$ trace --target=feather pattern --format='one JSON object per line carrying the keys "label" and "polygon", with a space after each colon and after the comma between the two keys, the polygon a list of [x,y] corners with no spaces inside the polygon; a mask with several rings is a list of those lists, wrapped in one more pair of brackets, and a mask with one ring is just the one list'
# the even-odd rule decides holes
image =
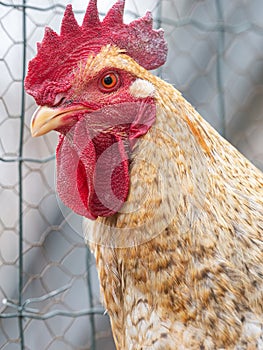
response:
{"label": "feather pattern", "polygon": [[[209,125],[199,115],[172,86],[133,65],[136,76],[146,79],[155,87],[155,95],[158,102],[156,123],[137,144],[132,156],[130,193],[125,206],[130,208],[139,203],[139,209],[129,214],[118,213],[108,218],[99,218],[96,222],[84,221],[84,230],[86,237],[96,256],[105,305],[111,318],[117,349],[141,349],[142,345],[151,349],[192,350],[201,349],[263,349],[263,175]],[[147,188],[148,196],[143,188],[143,182]]]}

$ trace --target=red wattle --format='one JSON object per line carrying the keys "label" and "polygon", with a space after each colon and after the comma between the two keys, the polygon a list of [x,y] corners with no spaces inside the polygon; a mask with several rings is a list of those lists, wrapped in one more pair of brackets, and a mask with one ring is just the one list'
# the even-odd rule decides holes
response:
{"label": "red wattle", "polygon": [[64,204],[80,215],[94,220],[99,216],[110,216],[118,212],[127,199],[129,191],[129,154],[137,138],[145,134],[154,123],[156,114],[155,105],[152,100],[140,101],[133,103],[124,103],[112,106],[107,106],[102,109],[81,116],[66,134],[61,136],[57,149],[57,191]]}
{"label": "red wattle", "polygon": [[81,122],[76,124],[70,132],[69,135],[62,137],[57,148],[57,187],[59,195],[64,204],[80,215],[93,219],[99,216],[110,216],[117,212],[121,207],[127,198],[129,190],[129,160],[125,149],[123,140],[116,135],[108,133],[99,133],[92,138],[87,129]]}
{"label": "red wattle", "polygon": [[[89,146],[81,155],[81,165],[78,170],[78,178],[79,190],[83,203],[94,216],[109,216],[115,214],[122,206],[128,196],[129,188],[129,160],[125,150],[123,140],[117,135],[109,133],[100,133],[94,137],[92,141],[96,151],[96,161],[91,166],[89,155]],[[87,183],[86,190],[82,182],[86,183],[86,178],[88,178],[93,180],[91,184]],[[92,167],[92,174],[90,173]],[[85,168],[85,174],[83,171]]]}

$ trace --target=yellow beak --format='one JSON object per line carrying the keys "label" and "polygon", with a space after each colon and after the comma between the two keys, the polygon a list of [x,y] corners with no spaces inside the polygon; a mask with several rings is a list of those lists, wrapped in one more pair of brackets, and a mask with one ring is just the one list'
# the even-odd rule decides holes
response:
{"label": "yellow beak", "polygon": [[72,116],[77,114],[76,112],[85,110],[89,113],[89,109],[80,105],[76,106],[58,108],[52,108],[44,106],[38,107],[38,108],[33,115],[31,121],[31,133],[33,137],[41,136],[49,132],[49,131],[59,129],[60,127],[68,125],[72,123]]}

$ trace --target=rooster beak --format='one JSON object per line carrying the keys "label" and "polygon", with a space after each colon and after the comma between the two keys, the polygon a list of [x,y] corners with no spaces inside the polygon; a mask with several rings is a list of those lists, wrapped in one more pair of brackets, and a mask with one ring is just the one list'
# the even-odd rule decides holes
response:
{"label": "rooster beak", "polygon": [[55,130],[72,123],[72,116],[77,114],[77,112],[85,110],[87,111],[87,108],[83,106],[75,106],[60,108],[52,108],[44,106],[40,106],[35,112],[32,117],[31,122],[31,133],[33,137],[41,136],[47,133],[52,130]]}

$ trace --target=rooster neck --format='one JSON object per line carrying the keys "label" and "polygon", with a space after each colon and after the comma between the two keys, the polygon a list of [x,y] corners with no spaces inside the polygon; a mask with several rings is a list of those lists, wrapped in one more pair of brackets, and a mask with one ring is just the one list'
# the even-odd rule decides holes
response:
{"label": "rooster neck", "polygon": [[131,155],[130,171],[130,188],[127,200],[117,214],[107,218],[98,218],[94,227],[87,239],[103,245],[114,247],[128,247],[144,243],[152,239],[164,230],[175,218],[180,216],[178,209],[188,211],[190,205],[198,206],[202,210],[202,200],[210,188],[209,178],[207,172],[207,160],[202,149],[197,148],[195,136],[185,132],[185,121],[172,122],[171,115],[166,115],[157,104],[157,120],[146,135],[138,139]]}

